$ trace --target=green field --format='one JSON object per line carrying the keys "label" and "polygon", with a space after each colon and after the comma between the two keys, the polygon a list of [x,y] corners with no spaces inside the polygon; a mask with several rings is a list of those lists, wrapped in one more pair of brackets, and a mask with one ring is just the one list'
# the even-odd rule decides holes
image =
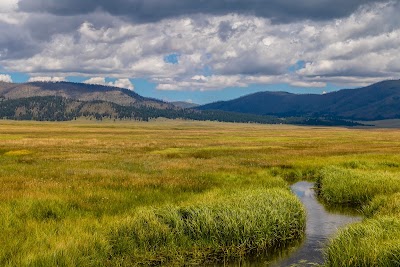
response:
{"label": "green field", "polygon": [[[303,238],[305,223],[305,212],[300,201],[290,192],[289,183],[300,180],[316,181],[321,199],[328,204],[352,206],[362,210],[366,216],[364,220],[341,231],[331,242],[325,253],[327,266],[398,266],[400,259],[400,131],[393,129],[360,129],[299,127],[293,126],[174,121],[134,122],[102,122],[80,121],[59,123],[0,121],[0,248],[0,266],[85,266],[192,265],[242,259],[246,256],[261,253],[269,255]],[[371,252],[371,244],[376,244],[376,249]]]}

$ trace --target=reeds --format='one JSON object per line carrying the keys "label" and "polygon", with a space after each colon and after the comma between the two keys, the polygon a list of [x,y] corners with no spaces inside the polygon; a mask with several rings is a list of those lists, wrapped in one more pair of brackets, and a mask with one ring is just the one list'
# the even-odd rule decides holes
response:
{"label": "reeds", "polygon": [[369,203],[375,196],[382,195],[390,195],[397,192],[400,192],[400,173],[376,170],[351,169],[347,169],[339,167],[326,167],[319,173],[317,181],[318,192],[319,196],[327,202],[333,204],[344,204],[359,207]]}
{"label": "reeds", "polygon": [[340,231],[338,235],[331,241],[325,252],[326,260],[325,266],[339,267],[344,266],[368,266],[391,267],[400,266],[400,222],[399,217],[382,216],[372,219],[368,219],[360,223],[352,225],[345,229]]}
{"label": "reeds", "polygon": [[[339,167],[332,167],[326,168],[321,171],[317,183],[320,197],[329,203],[350,205],[361,208],[367,219],[360,223],[354,224],[340,231],[331,241],[325,251],[326,266],[388,266],[400,266],[400,174],[396,172],[391,172],[379,170],[372,170],[363,163],[361,169],[356,169],[361,166],[349,165],[350,170]],[[394,164],[387,165],[388,168]]]}
{"label": "reeds", "polygon": [[115,227],[110,235],[112,250],[111,262],[118,262],[126,265],[139,263],[150,265],[165,263],[184,264],[188,262],[202,263],[237,259],[249,254],[260,252],[272,255],[274,251],[300,239],[303,235],[305,226],[305,212],[300,202],[285,189],[255,190],[242,191],[226,197],[222,197],[216,200],[188,206],[168,206],[152,210],[140,210],[132,217],[126,219]]}

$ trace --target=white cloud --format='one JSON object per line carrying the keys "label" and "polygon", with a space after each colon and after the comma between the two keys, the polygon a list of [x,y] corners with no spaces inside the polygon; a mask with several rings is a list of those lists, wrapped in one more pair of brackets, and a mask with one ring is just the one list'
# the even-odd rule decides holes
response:
{"label": "white cloud", "polygon": [[134,86],[132,82],[128,79],[118,79],[113,83],[112,84],[111,82],[112,86],[134,90]]}
{"label": "white cloud", "polygon": [[[400,5],[393,2],[360,9],[349,17],[324,21],[308,21],[274,24],[268,19],[246,15],[203,15],[165,19],[154,23],[137,24],[101,13],[90,16],[77,17],[76,27],[71,30],[57,33],[39,43],[41,50],[33,55],[10,57],[12,51],[7,51],[8,58],[0,58],[0,64],[8,71],[28,72],[32,77],[61,76],[79,76],[92,77],[87,82],[133,89],[134,85],[125,77],[138,78],[146,78],[156,83],[159,90],[217,90],[226,87],[243,87],[253,84],[263,84],[284,83],[300,87],[323,87],[328,83],[353,86],[386,79],[397,78],[400,70]],[[9,35],[3,34],[4,46],[0,35],[0,45],[11,48],[19,44],[32,42],[31,33],[17,42],[8,45]],[[178,64],[166,63],[164,59],[169,54],[179,54]],[[300,61],[306,62],[303,69],[289,70]],[[114,78],[116,82],[108,82],[102,77]],[[58,19],[57,15],[48,19]]]}
{"label": "white cloud", "polygon": [[4,74],[0,74],[0,82],[4,82],[11,83],[13,82],[12,77],[9,75]]}
{"label": "white cloud", "polygon": [[67,80],[64,78],[66,77],[61,77],[47,76],[38,76],[34,77],[30,77],[28,81],[29,82],[58,82]]}
{"label": "white cloud", "polygon": [[1,0],[0,3],[0,13],[5,13],[12,12],[16,10],[18,6],[18,0]]}
{"label": "white cloud", "polygon": [[82,82],[88,84],[103,85],[107,85],[104,77],[93,77],[86,80]]}
{"label": "white cloud", "polygon": [[[12,24],[17,25],[22,23],[26,19],[27,15],[24,13],[17,12],[18,4],[18,0],[1,0],[0,3],[0,23]],[[16,32],[13,33],[16,34]]]}
{"label": "white cloud", "polygon": [[156,89],[163,90],[198,90],[203,91],[212,90],[216,90],[228,87],[246,87],[247,85],[240,76],[236,75],[237,76],[214,76],[216,75],[205,77],[207,76],[196,75],[189,80],[179,81],[167,79],[168,80],[161,80]]}
{"label": "white cloud", "polygon": [[128,79],[118,79],[113,82],[106,82],[106,79],[103,77],[93,77],[89,79],[84,81],[83,83],[90,84],[95,84],[99,85],[110,86],[134,90],[134,86],[130,80]]}
{"label": "white cloud", "polygon": [[289,84],[296,87],[311,88],[309,87],[317,88],[321,88],[326,87],[327,84],[324,82],[316,82],[298,81],[293,81],[295,82],[290,82]]}

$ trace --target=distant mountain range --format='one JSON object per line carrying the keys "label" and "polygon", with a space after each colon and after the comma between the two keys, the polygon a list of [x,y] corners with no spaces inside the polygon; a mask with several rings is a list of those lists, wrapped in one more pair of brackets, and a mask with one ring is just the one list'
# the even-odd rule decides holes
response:
{"label": "distant mountain range", "polygon": [[285,92],[261,92],[241,97],[233,100],[216,102],[198,107],[196,108],[200,110],[217,110],[262,115],[269,115],[281,117],[299,116],[304,117],[332,117],[351,120],[376,120],[400,118],[400,80],[382,81],[381,82],[365,87],[357,89],[346,89],[321,95],[315,94],[293,94]]}
{"label": "distant mountain range", "polygon": [[310,125],[344,125],[351,126],[360,125],[353,120],[375,120],[400,118],[400,81],[384,81],[370,86],[358,89],[348,89],[322,95],[313,94],[301,95],[282,92],[260,92],[229,101],[222,101],[200,106],[184,102],[178,102],[170,103],[155,99],[143,97],[130,90],[107,86],[65,82],[37,82],[18,84],[0,82],[0,118],[22,120],[70,120],[80,117],[88,117],[98,119],[124,119],[147,120],[154,118],[163,117],[173,119],[211,120],[233,122],[280,123]]}

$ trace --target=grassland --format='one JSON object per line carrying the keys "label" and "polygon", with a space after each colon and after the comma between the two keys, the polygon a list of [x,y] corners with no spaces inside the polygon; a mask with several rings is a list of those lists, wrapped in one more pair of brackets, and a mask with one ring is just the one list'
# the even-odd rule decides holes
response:
{"label": "grassland", "polygon": [[[400,130],[321,128],[175,121],[99,123],[86,121],[57,123],[21,122],[0,121],[0,266],[127,266],[143,264],[181,265],[240,259],[246,255],[262,251],[272,255],[277,250],[303,237],[305,213],[300,203],[291,193],[288,186],[291,182],[302,179],[317,180],[324,199],[328,202],[362,207],[368,219],[340,233],[327,250],[327,265],[340,266],[334,248],[343,249],[342,245],[354,244],[353,249],[359,248],[360,254],[350,250],[349,255],[361,255],[364,242],[358,234],[363,232],[365,238],[381,242],[384,250],[385,235],[399,226],[398,177],[400,166]],[[397,246],[393,245],[382,255],[395,255],[382,257],[390,263],[400,254]],[[374,236],[362,228],[379,229],[383,232],[373,230]]]}
{"label": "grassland", "polygon": [[386,165],[385,170],[380,170],[381,167],[367,162],[353,162],[342,167],[327,167],[320,172],[317,183],[321,197],[325,202],[356,207],[362,210],[366,218],[362,222],[350,226],[340,231],[338,235],[331,241],[325,253],[327,266],[400,266],[400,173],[389,169],[398,169],[398,164],[394,162],[383,162],[379,165]]}

